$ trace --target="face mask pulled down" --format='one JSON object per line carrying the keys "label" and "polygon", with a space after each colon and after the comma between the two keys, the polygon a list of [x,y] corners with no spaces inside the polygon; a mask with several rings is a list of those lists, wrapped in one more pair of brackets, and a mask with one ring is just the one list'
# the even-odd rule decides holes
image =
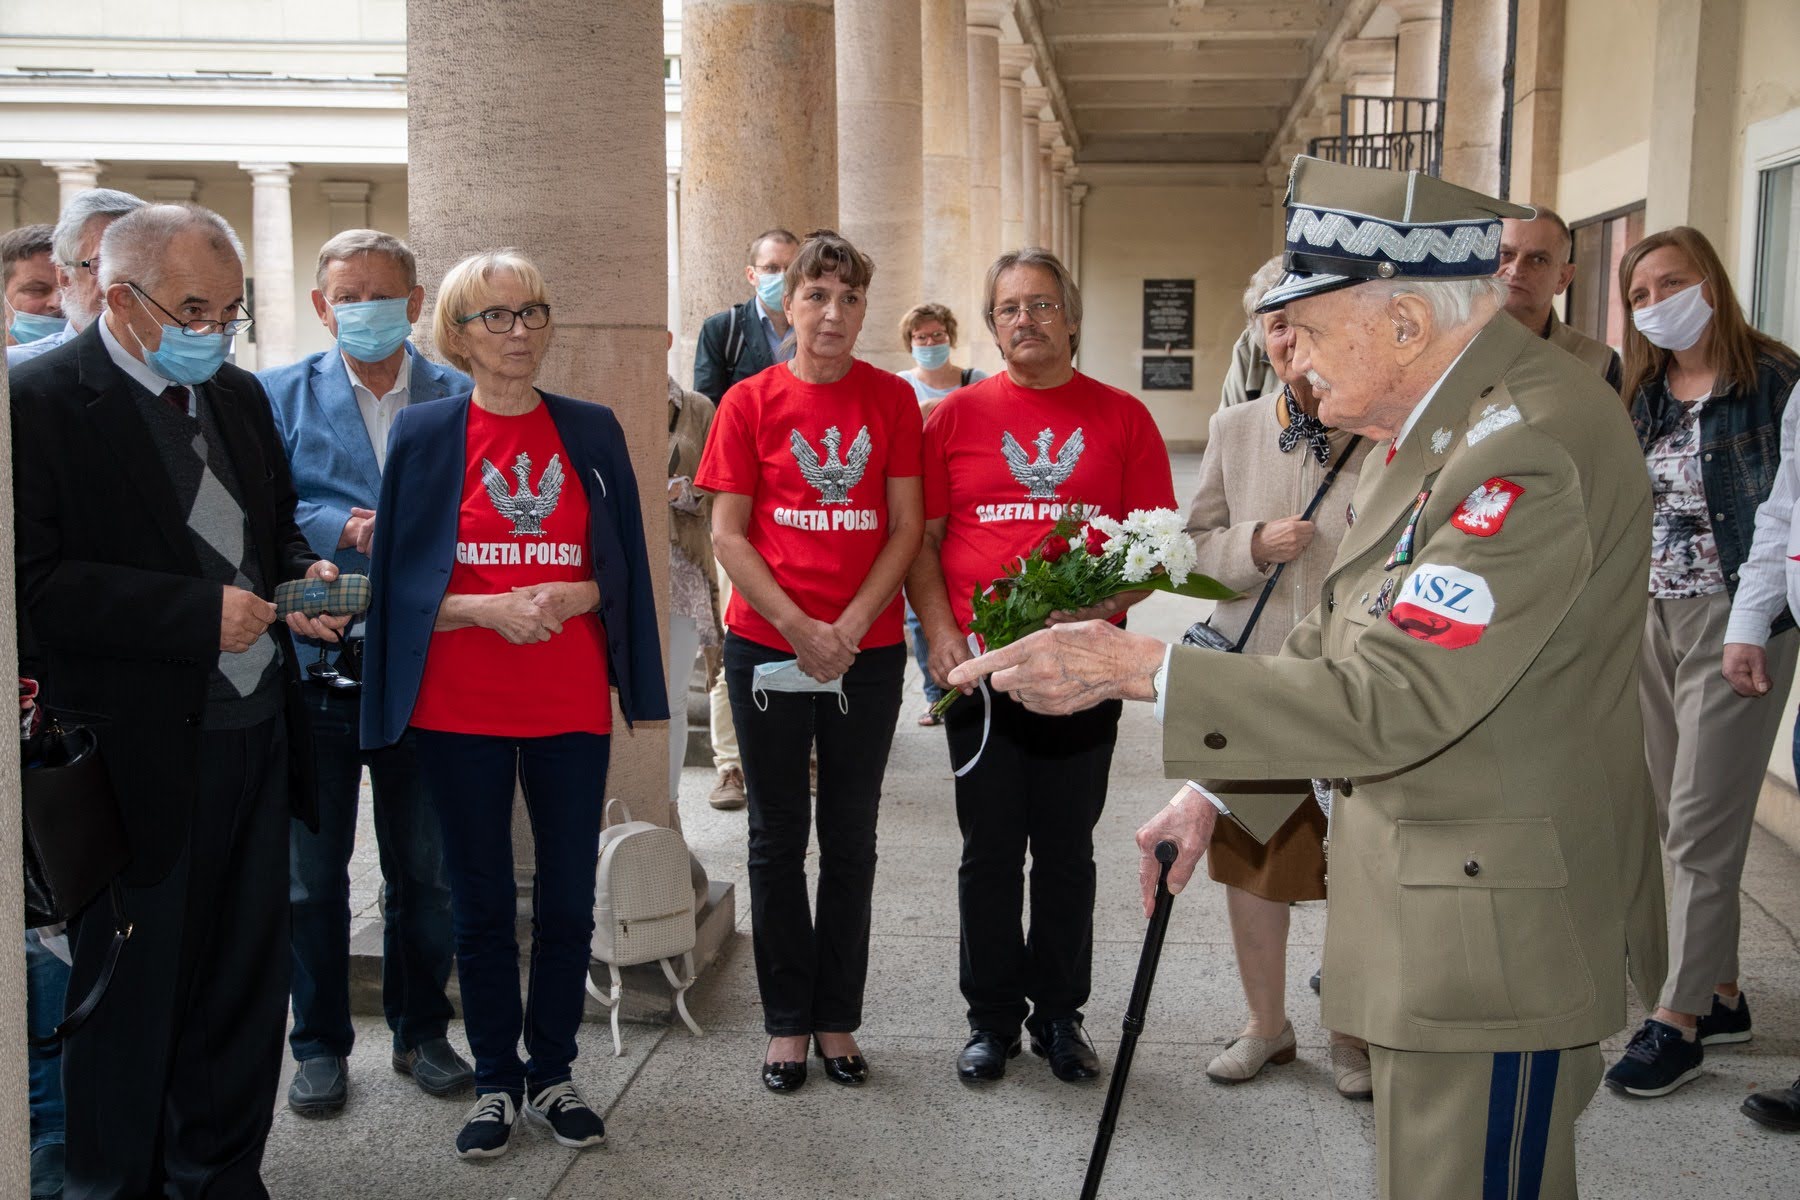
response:
{"label": "face mask pulled down", "polygon": [[847,715],[848,705],[840,677],[827,682],[819,682],[800,669],[797,658],[755,665],[753,669],[751,687],[753,700],[759,711],[767,711],[767,692],[818,693],[835,694],[841,712]]}
{"label": "face mask pulled down", "polygon": [[1634,325],[1645,338],[1658,348],[1669,351],[1684,351],[1696,344],[1712,318],[1713,308],[1705,299],[1701,283],[1697,283],[1658,302],[1637,310],[1633,314]]}

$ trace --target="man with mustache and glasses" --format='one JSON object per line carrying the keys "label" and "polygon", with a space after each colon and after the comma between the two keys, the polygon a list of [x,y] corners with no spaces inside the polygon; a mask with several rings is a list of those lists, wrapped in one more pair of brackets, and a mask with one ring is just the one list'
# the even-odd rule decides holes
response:
{"label": "man with mustache and glasses", "polygon": [[[1175,647],[1095,621],[1044,630],[957,668],[948,681],[963,687],[986,675],[1031,712],[1067,713],[1128,697],[1153,702],[1163,723],[1164,772],[1174,778],[1231,781],[1308,779],[1330,825],[1321,1023],[1370,1042],[1380,1195],[1390,1200],[1485,1196],[1572,1200],[1576,1195],[1574,1123],[1601,1081],[1600,1041],[1624,1025],[1627,972],[1641,999],[1655,995],[1666,965],[1659,845],[1636,686],[1650,550],[1651,492],[1637,443],[1601,375],[1501,314],[1501,219],[1530,217],[1527,210],[1420,174],[1362,168],[1299,157],[1287,195],[1286,277],[1257,306],[1284,311],[1325,423],[1378,439],[1362,470],[1350,526],[1313,610],[1272,658]],[[1178,844],[1169,887],[1186,885],[1226,811],[1250,830],[1279,824],[1299,801],[1235,790],[1221,801],[1191,781],[1138,832],[1145,909],[1156,894],[1158,841]]]}
{"label": "man with mustache and glasses", "polygon": [[[930,670],[938,683],[971,653],[967,641],[972,593],[1042,541],[1068,506],[1079,504],[1122,520],[1131,510],[1175,507],[1170,465],[1160,433],[1142,402],[1073,369],[1082,313],[1080,292],[1062,263],[1041,247],[1003,254],[987,272],[986,318],[1006,365],[1005,372],[953,392],[934,409],[925,430],[925,541],[905,588],[928,639]],[[1073,1082],[1098,1076],[1099,1060],[1081,1025],[1089,989],[1095,875],[1091,833],[1104,804],[1121,705],[1115,700],[1074,716],[1047,717],[1029,713],[1008,696],[958,701],[945,718],[952,762],[974,765],[956,781],[957,811],[965,845],[959,875],[961,978],[972,1033],[956,1064],[962,1081],[997,1080],[1020,1047],[1021,1024],[1060,1080]],[[1131,593],[1089,610],[1052,616],[1059,620],[1115,619],[1147,593]],[[1023,933],[1023,869],[1028,843],[1032,859],[1030,934]],[[984,704],[992,703],[992,727],[983,749]]]}

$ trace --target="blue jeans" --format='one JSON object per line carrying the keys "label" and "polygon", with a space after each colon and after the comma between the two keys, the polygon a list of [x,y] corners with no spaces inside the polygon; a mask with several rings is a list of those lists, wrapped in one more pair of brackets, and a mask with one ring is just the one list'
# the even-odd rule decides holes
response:
{"label": "blue jeans", "polygon": [[[515,1099],[569,1079],[583,1007],[594,922],[595,877],[611,737],[576,732],[536,738],[509,738],[414,729],[425,785],[440,819],[452,898],[458,973],[477,1093],[509,1092]],[[521,781],[535,845],[531,956],[526,1001],[521,1002],[511,824],[515,780]],[[521,1062],[518,1049],[522,1033],[529,1062]]]}
{"label": "blue jeans", "polygon": [[[28,1032],[33,1037],[48,1037],[63,1017],[70,967],[42,945],[35,931],[27,930],[24,935],[27,975]],[[62,1143],[65,1139],[65,1108],[61,1075],[62,1059],[60,1047],[45,1050],[33,1047],[28,1050],[29,1077],[30,1149],[34,1151],[45,1145]]]}
{"label": "blue jeans", "polygon": [[349,1008],[349,864],[355,842],[361,775],[366,764],[373,784],[375,829],[384,884],[383,1008],[398,1052],[444,1036],[454,1010],[444,994],[452,960],[450,894],[445,874],[440,829],[424,795],[412,737],[379,751],[361,751],[358,740],[359,695],[310,685],[304,690],[313,729],[320,829],[316,834],[293,820],[290,843],[290,883],[293,1026],[289,1040],[295,1060],[349,1056],[354,1037]]}
{"label": "blue jeans", "polygon": [[929,665],[929,646],[918,617],[908,603],[905,608],[905,631],[911,643],[913,655],[923,677],[923,693],[928,705],[934,705],[944,696],[944,689],[937,686],[933,679]]}

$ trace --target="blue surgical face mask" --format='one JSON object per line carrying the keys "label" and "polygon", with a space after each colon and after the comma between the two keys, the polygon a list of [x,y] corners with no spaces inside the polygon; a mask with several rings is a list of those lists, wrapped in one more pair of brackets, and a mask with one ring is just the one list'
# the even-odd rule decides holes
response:
{"label": "blue surgical face mask", "polygon": [[946,343],[931,345],[914,345],[911,350],[912,356],[922,369],[931,370],[944,366],[949,360],[951,347]]}
{"label": "blue surgical face mask", "polygon": [[402,297],[332,305],[332,312],[337,325],[337,342],[343,353],[358,362],[375,363],[384,360],[398,350],[410,333],[411,325],[407,313],[409,298]]}
{"label": "blue surgical face mask", "polygon": [[64,317],[30,313],[14,310],[14,317],[9,329],[11,335],[20,345],[61,333],[68,323]]}
{"label": "blue surgical face mask", "polygon": [[161,323],[162,338],[159,346],[153,350],[146,348],[136,333],[127,327],[143,352],[145,363],[159,375],[176,383],[192,386],[204,383],[215,375],[230,353],[232,337],[223,333],[195,335],[176,325]]}
{"label": "blue surgical face mask", "polygon": [[777,313],[782,311],[785,288],[785,273],[759,274],[757,276],[756,291],[759,299],[768,313]]}
{"label": "blue surgical face mask", "polygon": [[841,712],[847,714],[848,708],[841,676],[827,682],[819,682],[800,669],[797,658],[760,664],[753,667],[752,684],[752,698],[759,711],[767,711],[767,691],[824,693],[836,695]]}

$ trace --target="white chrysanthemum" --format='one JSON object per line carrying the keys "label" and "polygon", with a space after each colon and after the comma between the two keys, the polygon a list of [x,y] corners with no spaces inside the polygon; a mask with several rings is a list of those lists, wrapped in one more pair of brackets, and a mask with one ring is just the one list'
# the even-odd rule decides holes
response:
{"label": "white chrysanthemum", "polygon": [[1196,564],[1196,556],[1192,541],[1185,533],[1178,531],[1172,535],[1167,535],[1157,539],[1157,557],[1175,586],[1182,585]]}
{"label": "white chrysanthemum", "polygon": [[1148,579],[1156,565],[1156,558],[1151,546],[1142,540],[1131,540],[1125,550],[1123,579],[1128,582],[1142,582]]}

